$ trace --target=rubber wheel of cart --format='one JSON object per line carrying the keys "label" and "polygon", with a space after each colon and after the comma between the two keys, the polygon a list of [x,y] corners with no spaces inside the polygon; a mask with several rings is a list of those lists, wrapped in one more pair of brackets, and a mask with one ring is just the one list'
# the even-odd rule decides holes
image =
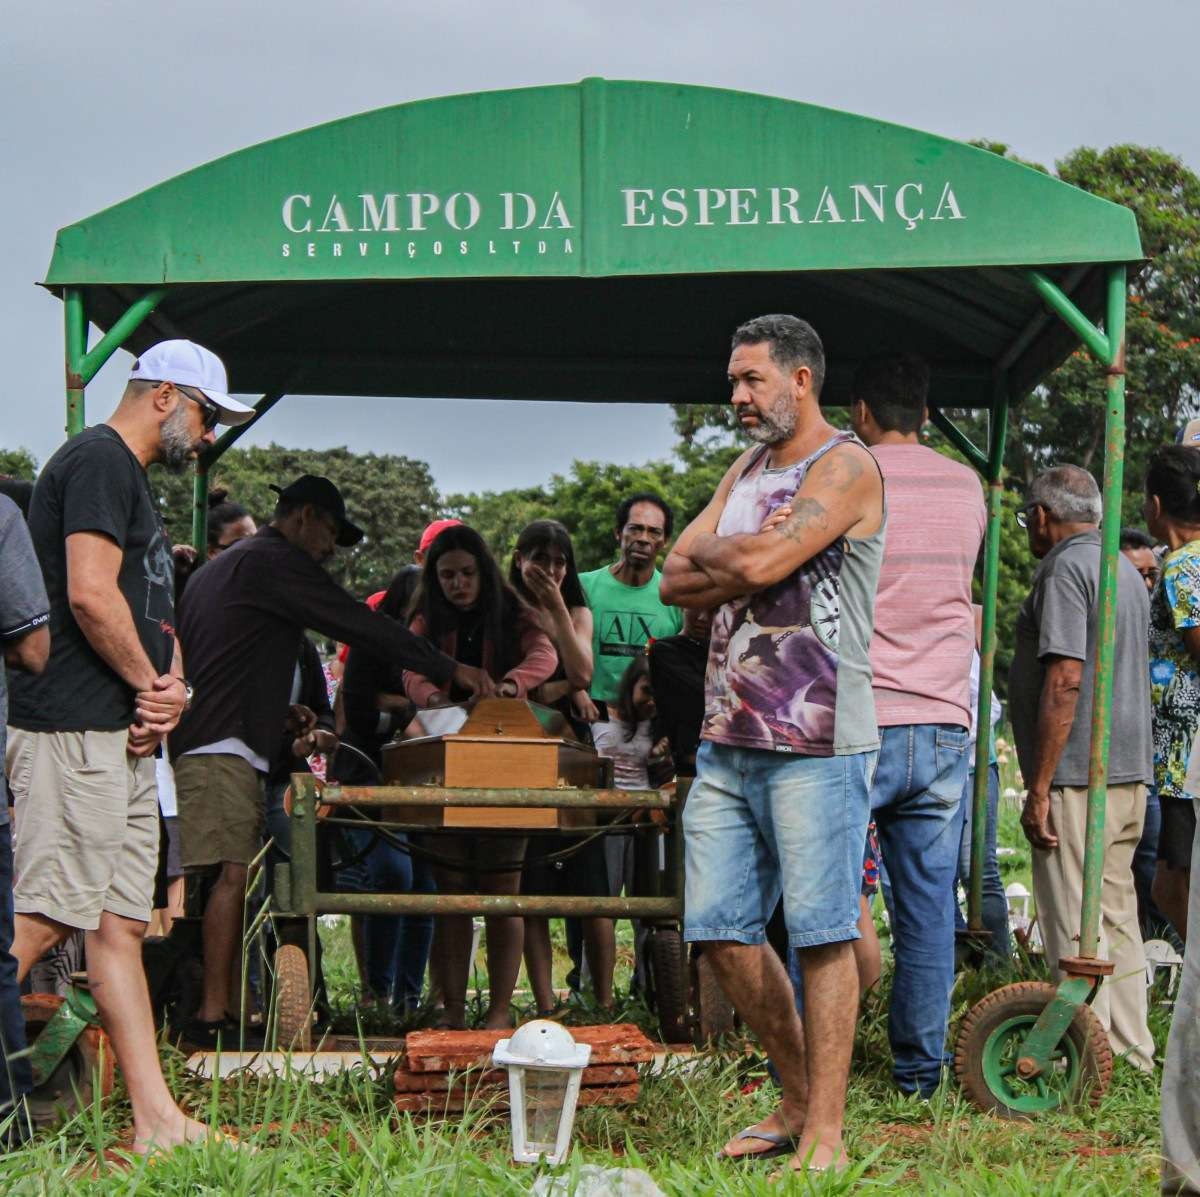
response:
{"label": "rubber wheel of cart", "polygon": [[[98,1095],[102,1101],[112,1093],[115,1076],[115,1059],[108,1036],[99,1027],[88,1027],[83,1030],[52,1074],[29,1095],[28,1102],[31,1119],[36,1127],[48,1127],[72,1117],[89,1108]],[[33,994],[20,997],[27,1041],[31,1045],[63,1003],[64,997],[50,994]]]}
{"label": "rubber wheel of cart", "polygon": [[965,1094],[979,1109],[1005,1118],[1031,1120],[1040,1114],[1073,1106],[1096,1105],[1111,1081],[1113,1063],[1111,1048],[1105,1031],[1089,1005],[1081,1006],[1053,1053],[1050,1071],[1036,1078],[1024,1079],[1015,1071],[1021,1043],[1056,994],[1056,986],[1047,982],[1022,982],[1003,987],[981,1000],[967,1015],[958,1034],[955,1051],[955,1072]]}
{"label": "rubber wheel of cart", "polygon": [[294,944],[284,944],[275,951],[274,961],[276,1044],[280,1051],[309,1051],[312,1045],[312,1000],[310,991],[308,961],[304,950]]}
{"label": "rubber wheel of cart", "polygon": [[660,927],[650,933],[649,958],[654,1005],[658,1017],[661,1036],[665,1043],[684,1043],[690,1041],[690,1025],[686,981],[686,952],[678,929]]}
{"label": "rubber wheel of cart", "polygon": [[696,1045],[700,1047],[709,1046],[734,1030],[736,1018],[733,1006],[722,989],[709,959],[702,951],[692,954],[692,1002],[695,1016],[693,1021]]}

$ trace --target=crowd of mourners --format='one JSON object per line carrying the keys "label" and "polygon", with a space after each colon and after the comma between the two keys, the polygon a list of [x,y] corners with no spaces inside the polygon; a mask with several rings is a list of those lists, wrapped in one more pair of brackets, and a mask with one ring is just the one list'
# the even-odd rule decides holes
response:
{"label": "crowd of mourners", "polygon": [[[209,1133],[179,1109],[162,1076],[142,956],[147,924],[167,933],[188,899],[202,916],[203,992],[179,1032],[198,1047],[253,1038],[262,979],[241,972],[251,866],[288,859],[290,777],[307,769],[347,785],[379,783],[387,745],[443,727],[430,712],[496,695],[556,708],[569,735],[611,759],[615,787],[643,791],[686,778],[684,932],[769,1055],[781,1092],[775,1112],[723,1146],[727,1159],[789,1155],[800,1170],[843,1166],[842,1119],[859,1000],[882,972],[871,898],[882,887],[894,961],[888,1016],[896,1086],[926,1100],[945,1079],[950,999],[973,834],[985,838],[982,916],[988,952],[1012,958],[1008,906],[997,863],[999,702],[977,711],[980,615],[972,600],[986,518],[982,485],[971,469],[923,444],[929,374],[909,353],[863,361],[852,380],[850,430],[829,425],[819,403],[826,363],[817,331],[796,316],[768,315],[738,327],[727,367],[733,408],[748,442],[701,513],[676,535],[670,505],[656,493],[628,494],[614,513],[615,562],[580,573],[568,528],[548,518],[527,525],[503,564],[476,530],[453,518],[431,522],[384,591],[359,598],[340,588],[323,566],[363,538],[333,480],[311,475],[283,480],[266,524],[224,491],[211,496],[206,559],[170,542],[145,472],[152,463],[182,470],[227,426],[254,415],[230,394],[221,360],[191,341],[163,341],[140,355],[112,418],[73,437],[47,461],[36,483],[0,497],[0,632],[7,668],[5,769],[13,814],[0,802],[0,1084],[11,1144],[30,1133],[21,1099],[32,1085],[19,1000],[21,985],[54,983],[82,961],[132,1101],[135,1151],[159,1149]],[[1121,530],[1099,956],[1115,965],[1092,1004],[1117,1054],[1138,1070],[1153,1070],[1143,939],[1165,936],[1184,949],[1200,909],[1190,895],[1200,758],[1192,759],[1200,697],[1200,420],[1152,454],[1145,478],[1144,529]],[[1064,463],[1030,479],[1016,516],[1038,565],[1018,615],[1006,693],[1021,773],[1038,924],[1049,969],[1079,952],[1101,553],[1101,496],[1089,471]],[[482,832],[417,838],[362,824],[340,826],[330,855],[337,889],[366,892],[616,896],[636,890],[634,838]],[[364,1001],[445,1027],[465,1027],[476,930],[467,915],[367,915],[351,919]],[[1163,1079],[1164,1181],[1200,1191],[1200,960],[1186,952]],[[547,918],[487,917],[488,1028],[508,1028],[522,961],[539,1015],[559,1011]],[[612,1008],[616,937],[611,918],[567,919],[571,987]],[[971,827],[977,736],[987,740],[986,822]],[[305,944],[305,928],[278,919],[272,934]]]}

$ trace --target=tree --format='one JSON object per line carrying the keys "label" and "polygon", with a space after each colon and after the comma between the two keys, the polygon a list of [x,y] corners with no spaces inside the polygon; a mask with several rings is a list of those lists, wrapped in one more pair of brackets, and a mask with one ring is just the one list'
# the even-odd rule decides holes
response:
{"label": "tree", "polygon": [[0,475],[31,482],[36,476],[38,468],[38,461],[24,446],[16,449],[0,449]]}
{"label": "tree", "polygon": [[[398,569],[410,561],[425,525],[442,514],[438,494],[426,464],[402,456],[382,454],[354,454],[344,447],[321,451],[288,449],[273,444],[264,448],[231,449],[219,460],[210,476],[210,487],[227,488],[230,498],[245,505],[259,524],[270,519],[277,498],[269,484],[285,485],[303,473],[324,474],[337,484],[346,501],[349,517],[365,530],[365,541],[351,549],[339,551],[327,567],[332,576],[352,593],[363,596],[385,587]],[[150,470],[170,536],[177,542],[191,540],[192,472],[174,476],[157,466]]]}

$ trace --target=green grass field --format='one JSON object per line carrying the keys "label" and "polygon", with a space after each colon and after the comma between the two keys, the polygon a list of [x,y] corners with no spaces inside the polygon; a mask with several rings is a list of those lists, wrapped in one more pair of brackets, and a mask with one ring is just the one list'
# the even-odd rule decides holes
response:
{"label": "green grass field", "polygon": [[[844,1193],[883,1189],[901,1193],[1083,1195],[1157,1192],[1158,1082],[1118,1061],[1112,1085],[1095,1110],[1046,1116],[1033,1123],[1008,1123],[976,1113],[964,1103],[952,1082],[929,1104],[903,1098],[889,1082],[885,991],[868,998],[860,1023],[848,1107],[848,1147],[855,1164],[843,1175],[770,1184],[771,1162],[737,1167],[717,1162],[715,1151],[732,1133],[765,1115],[774,1101],[770,1083],[745,1092],[763,1070],[759,1057],[736,1050],[673,1062],[662,1072],[646,1072],[636,1107],[579,1111],[573,1156],[561,1171],[568,1177],[584,1163],[644,1168],[668,1194]],[[363,1065],[326,1082],[244,1076],[213,1086],[187,1073],[177,1051],[162,1049],[171,1088],[197,1118],[237,1130],[252,1152],[205,1143],[118,1171],[96,1163],[98,1153],[119,1144],[128,1113],[122,1095],[39,1137],[31,1147],[0,1159],[0,1192],[13,1195],[66,1193],[303,1195],[528,1193],[538,1171],[509,1163],[507,1116],[482,1108],[446,1119],[396,1115],[391,1106],[390,1070]],[[355,977],[344,923],[324,929],[327,971],[341,1026],[361,1025],[366,1033],[395,1030],[373,1012],[356,1020]],[[1005,882],[1030,879],[1015,805],[1002,806],[1000,841],[1018,851],[1002,859]],[[1002,976],[964,972],[954,993],[955,1022],[980,996],[1020,975],[1016,967]],[[1152,1024],[1161,1057],[1170,1011],[1156,1004]],[[625,923],[619,967],[626,986],[632,955]],[[621,1016],[646,1021],[650,1014],[629,1000]],[[576,1020],[587,1020],[585,1008],[571,1012]]]}

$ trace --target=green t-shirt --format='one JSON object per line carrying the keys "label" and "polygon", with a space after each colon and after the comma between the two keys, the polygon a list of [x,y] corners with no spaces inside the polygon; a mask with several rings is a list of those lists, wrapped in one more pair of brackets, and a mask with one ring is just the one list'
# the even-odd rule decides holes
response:
{"label": "green t-shirt", "polygon": [[593,616],[594,625],[593,640],[594,668],[590,694],[595,701],[616,702],[621,680],[631,660],[644,650],[647,641],[677,634],[682,629],[682,610],[664,604],[659,597],[660,571],[656,570],[644,586],[632,587],[619,581],[605,567],[579,576]]}

